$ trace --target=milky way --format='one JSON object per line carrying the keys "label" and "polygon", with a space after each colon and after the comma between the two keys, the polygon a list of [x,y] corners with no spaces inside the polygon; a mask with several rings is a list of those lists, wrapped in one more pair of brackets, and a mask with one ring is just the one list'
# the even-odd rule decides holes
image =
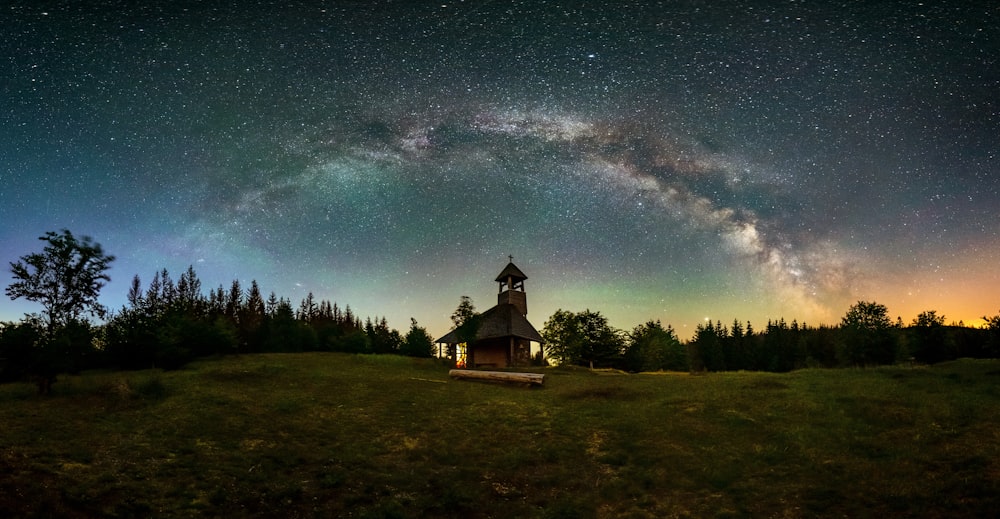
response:
{"label": "milky way", "polygon": [[[461,295],[470,295],[483,310],[492,304],[493,278],[511,254],[528,276],[530,318],[540,326],[556,308],[601,310],[623,329],[656,318],[684,330],[705,319],[834,323],[856,299],[876,299],[905,319],[927,309],[969,322],[997,310],[1000,198],[998,72],[1000,9],[983,3],[843,6],[829,2],[642,2],[370,2],[342,5],[257,3],[222,8],[152,2],[140,8],[18,5],[4,9],[4,100],[0,245],[8,262],[37,248],[36,236],[60,227],[91,236],[119,257],[102,300],[121,306],[131,276],[195,266],[207,286],[257,279],[263,289],[297,300],[310,291],[405,328],[410,316],[442,333]],[[0,319],[15,319],[31,305],[0,301]]]}

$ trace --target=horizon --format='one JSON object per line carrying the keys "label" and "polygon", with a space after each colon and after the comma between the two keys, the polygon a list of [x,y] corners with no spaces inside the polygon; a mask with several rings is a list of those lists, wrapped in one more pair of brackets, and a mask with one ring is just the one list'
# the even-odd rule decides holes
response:
{"label": "horizon", "polygon": [[[695,332],[696,327],[709,321],[713,323],[720,322],[728,328],[737,319],[741,324],[752,323],[757,331],[763,331],[769,321],[776,322],[783,319],[789,324],[794,321],[811,327],[826,326],[836,327],[840,325],[840,318],[847,312],[849,305],[831,322],[810,322],[793,316],[777,315],[766,315],[759,319],[745,318],[738,316],[723,317],[714,315],[711,311],[699,312],[698,308],[688,313],[688,321],[673,321],[663,316],[631,319],[627,306],[609,310],[598,306],[553,306],[555,297],[542,298],[543,310],[531,311],[539,305],[533,302],[531,275],[526,272],[528,279],[525,291],[528,297],[529,320],[540,331],[549,316],[559,309],[577,312],[588,310],[597,311],[609,319],[609,324],[622,331],[627,332],[649,321],[661,321],[664,326],[671,325],[682,341],[688,341]],[[317,301],[326,300],[337,304],[343,309],[349,306],[360,319],[385,317],[390,327],[402,331],[408,329],[410,317],[417,319],[419,325],[427,329],[433,339],[442,336],[453,328],[449,317],[458,305],[461,295],[469,296],[480,313],[495,305],[497,292],[494,279],[496,274],[483,277],[490,280],[485,284],[490,287],[471,290],[455,296],[454,305],[450,308],[435,308],[430,312],[438,312],[443,309],[447,310],[436,323],[422,320],[416,317],[418,312],[407,312],[405,307],[393,314],[361,309],[349,301],[341,300],[312,292]],[[935,310],[938,316],[944,316],[946,325],[960,324],[967,327],[978,328],[986,324],[982,317],[990,315],[990,311],[985,311],[972,319],[956,318],[941,308],[931,307],[916,310],[909,316],[894,312],[892,305],[877,299],[859,299],[872,301],[887,305],[891,319],[900,318],[907,327],[920,312]],[[113,275],[112,280],[101,292],[100,302],[110,310],[116,311],[127,305],[126,296],[131,277],[125,282],[117,282]],[[4,303],[13,303],[9,305],[0,304],[0,322],[17,322],[27,313],[38,313],[41,309],[38,304],[22,300],[14,301],[4,298]],[[227,291],[233,280],[211,284],[195,269],[203,284],[203,295],[208,296],[208,291],[220,285]],[[107,293],[112,283],[125,290],[117,297],[109,297]],[[237,278],[245,291],[255,278]],[[276,292],[277,298],[289,298],[294,309],[301,301]],[[185,269],[168,270],[174,282]],[[22,311],[16,318],[5,315],[14,307]],[[153,274],[146,277],[140,275],[144,291]],[[265,298],[273,291],[262,285],[261,290]],[[108,304],[108,300],[116,301],[113,306]],[[436,294],[440,299],[445,294]],[[91,319],[100,324],[100,319]]]}
{"label": "horizon", "polygon": [[[852,303],[878,301],[906,323],[925,310],[971,326],[1000,310],[1000,72],[993,49],[1000,48],[1000,9],[973,5],[841,5],[825,0],[776,6],[738,0],[701,5],[667,4],[629,6],[605,0],[582,5],[523,2],[463,5],[373,1],[360,5],[260,2],[252,9],[153,1],[138,7],[13,5],[0,32],[8,60],[0,137],[0,285],[10,285],[9,262],[41,249],[37,236],[64,228],[95,240],[116,258],[100,300],[112,310],[121,307],[134,274],[145,284],[164,267],[175,277],[192,264],[207,290],[239,280],[298,303],[308,292],[404,330],[412,316],[436,338],[447,332],[460,297],[468,294],[481,312],[495,305],[493,279],[509,255],[527,275],[528,318],[539,330],[555,309],[599,311],[622,331],[654,319],[673,326],[684,341],[704,319],[765,325],[768,319],[836,325]],[[0,320],[13,321],[41,307],[2,297]]]}

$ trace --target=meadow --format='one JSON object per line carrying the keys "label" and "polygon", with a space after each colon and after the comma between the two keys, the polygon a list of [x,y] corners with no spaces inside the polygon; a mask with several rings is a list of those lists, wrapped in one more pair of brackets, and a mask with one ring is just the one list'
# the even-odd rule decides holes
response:
{"label": "meadow", "polygon": [[0,517],[858,517],[867,516],[964,517],[993,515],[1000,504],[1000,360],[961,360],[930,366],[898,366],[873,369],[803,370],[789,373],[631,374],[575,368],[537,368],[547,376],[541,389],[453,380],[439,361],[387,355],[306,353],[231,356],[197,361],[178,371],[89,372],[60,378],[49,397],[37,396],[33,384],[0,385]]}

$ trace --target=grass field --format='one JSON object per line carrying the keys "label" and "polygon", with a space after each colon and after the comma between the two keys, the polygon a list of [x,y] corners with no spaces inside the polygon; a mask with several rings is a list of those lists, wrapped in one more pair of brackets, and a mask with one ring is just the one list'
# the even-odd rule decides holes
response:
{"label": "grass field", "polygon": [[990,516],[1000,509],[1000,361],[963,360],[930,367],[800,371],[787,374],[746,373],[632,375],[548,367],[544,387],[535,389],[450,380],[440,362],[399,357],[311,353],[256,355],[201,361],[181,371],[94,373],[60,378],[50,397],[38,397],[30,384],[0,385],[0,517],[733,517]]}

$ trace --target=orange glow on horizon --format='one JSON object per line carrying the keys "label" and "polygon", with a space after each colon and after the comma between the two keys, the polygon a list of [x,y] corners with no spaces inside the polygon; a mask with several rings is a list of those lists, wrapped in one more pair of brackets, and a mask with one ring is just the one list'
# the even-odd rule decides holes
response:
{"label": "orange glow on horizon", "polygon": [[980,258],[959,257],[952,264],[936,266],[923,271],[899,273],[885,277],[876,284],[870,298],[888,306],[891,317],[902,317],[904,325],[908,325],[921,312],[933,310],[945,318],[945,324],[960,323],[972,327],[980,327],[986,324],[983,317],[997,315],[1000,310],[1000,271],[984,268]]}

